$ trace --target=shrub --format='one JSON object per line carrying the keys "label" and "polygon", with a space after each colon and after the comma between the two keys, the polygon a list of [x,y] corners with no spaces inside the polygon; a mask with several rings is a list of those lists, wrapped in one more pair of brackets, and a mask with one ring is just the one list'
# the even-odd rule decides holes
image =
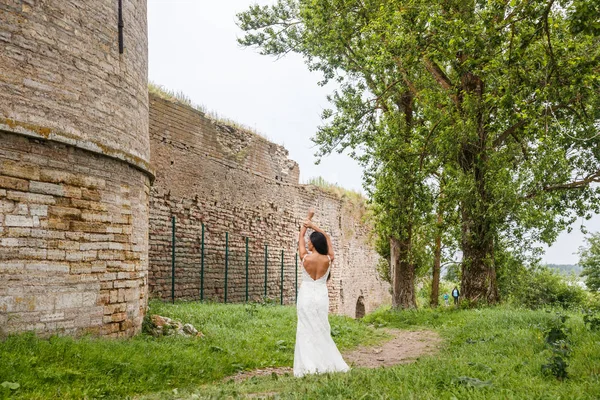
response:
{"label": "shrub", "polygon": [[535,267],[528,270],[527,273],[522,275],[518,285],[514,285],[510,298],[512,302],[532,309],[548,306],[554,307],[571,308],[578,308],[584,306],[587,300],[587,292],[574,281],[564,277],[546,267]]}

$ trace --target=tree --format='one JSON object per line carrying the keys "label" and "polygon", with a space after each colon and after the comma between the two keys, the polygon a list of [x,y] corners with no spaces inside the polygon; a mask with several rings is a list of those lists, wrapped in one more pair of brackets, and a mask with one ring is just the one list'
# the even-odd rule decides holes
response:
{"label": "tree", "polygon": [[[325,124],[314,137],[322,154],[347,148],[366,151],[352,154],[369,166],[366,182],[383,214],[380,225],[389,236],[398,258],[393,271],[408,286],[415,270],[416,238],[415,230],[423,221],[430,221],[434,204],[430,181],[441,168],[448,179],[445,191],[446,210],[459,213],[460,245],[463,256],[461,276],[462,294],[471,301],[498,301],[496,250],[499,245],[518,248],[537,241],[552,243],[559,231],[579,216],[589,217],[592,210],[598,212],[600,190],[589,185],[600,180],[600,141],[596,125],[600,119],[600,45],[594,17],[588,13],[598,9],[593,0],[533,0],[525,2],[501,0],[432,0],[279,0],[273,7],[254,6],[239,16],[240,26],[247,32],[240,44],[259,47],[262,53],[280,56],[292,51],[303,55],[310,69],[322,71],[326,80],[337,79],[341,88],[330,98],[335,109],[324,112]],[[397,299],[401,305],[412,306],[408,288]],[[393,148],[384,142],[389,139],[395,144]]]}
{"label": "tree", "polygon": [[579,264],[583,269],[581,276],[586,278],[585,283],[589,290],[596,291],[600,291],[600,232],[597,232],[586,238],[587,246],[580,247],[579,252],[580,259],[579,260]]}

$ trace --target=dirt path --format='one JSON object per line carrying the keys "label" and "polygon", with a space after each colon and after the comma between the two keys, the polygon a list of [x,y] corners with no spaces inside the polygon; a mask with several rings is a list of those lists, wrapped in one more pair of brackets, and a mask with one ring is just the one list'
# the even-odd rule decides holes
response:
{"label": "dirt path", "polygon": [[379,346],[371,347],[360,347],[344,354],[344,358],[349,365],[357,367],[375,368],[391,366],[399,364],[412,362],[421,356],[434,354],[442,340],[435,331],[423,330],[416,331],[394,330],[387,331],[395,337]]}
{"label": "dirt path", "polygon": [[[394,337],[378,346],[362,347],[343,353],[344,358],[351,367],[362,367],[371,368],[386,367],[404,363],[409,363],[415,361],[419,356],[435,354],[442,340],[436,332],[427,330],[411,331],[389,329],[386,331]],[[293,374],[292,368],[288,367],[277,367],[241,372],[234,376],[225,379],[239,382],[257,376],[265,376]]]}

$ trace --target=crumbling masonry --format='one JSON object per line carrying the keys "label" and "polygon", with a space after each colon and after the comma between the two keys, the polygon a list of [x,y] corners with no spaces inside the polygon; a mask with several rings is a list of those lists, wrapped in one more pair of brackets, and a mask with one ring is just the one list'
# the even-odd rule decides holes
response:
{"label": "crumbling masonry", "polygon": [[[189,107],[152,96],[147,93],[146,0],[125,0],[121,10],[117,0],[86,2],[71,0],[8,0],[0,3],[0,335],[30,330],[43,334],[55,333],[130,336],[140,331],[149,296],[167,298],[170,281],[170,217],[178,216],[182,244],[178,254],[176,297],[198,298],[196,241],[200,224],[206,223],[208,241],[226,231],[231,232],[234,248],[247,235],[255,246],[275,242],[290,255],[294,252],[296,228],[310,205],[320,210],[318,222],[331,231],[339,255],[331,285],[331,309],[351,316],[370,310],[389,299],[388,285],[379,281],[375,269],[377,257],[367,243],[368,229],[360,220],[361,206],[311,187],[298,184],[298,168],[283,148],[258,136],[213,122]],[[213,269],[206,276],[206,297],[220,299],[220,271]],[[231,301],[240,301],[239,274],[231,276]],[[119,13],[125,23],[122,53],[119,47]],[[293,302],[293,290],[285,288],[286,303]],[[275,274],[269,284],[276,286]]]}

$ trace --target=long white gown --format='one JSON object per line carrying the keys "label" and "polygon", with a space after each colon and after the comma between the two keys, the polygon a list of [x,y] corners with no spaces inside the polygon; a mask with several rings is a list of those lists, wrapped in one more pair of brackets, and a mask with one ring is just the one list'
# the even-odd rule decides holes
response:
{"label": "long white gown", "polygon": [[324,276],[314,281],[303,267],[303,277],[297,300],[297,314],[298,318],[294,360],[294,376],[299,377],[309,374],[331,372],[344,372],[350,369],[344,360],[331,337],[330,326],[328,319],[329,303],[328,291],[326,282],[331,266],[331,262]]}

